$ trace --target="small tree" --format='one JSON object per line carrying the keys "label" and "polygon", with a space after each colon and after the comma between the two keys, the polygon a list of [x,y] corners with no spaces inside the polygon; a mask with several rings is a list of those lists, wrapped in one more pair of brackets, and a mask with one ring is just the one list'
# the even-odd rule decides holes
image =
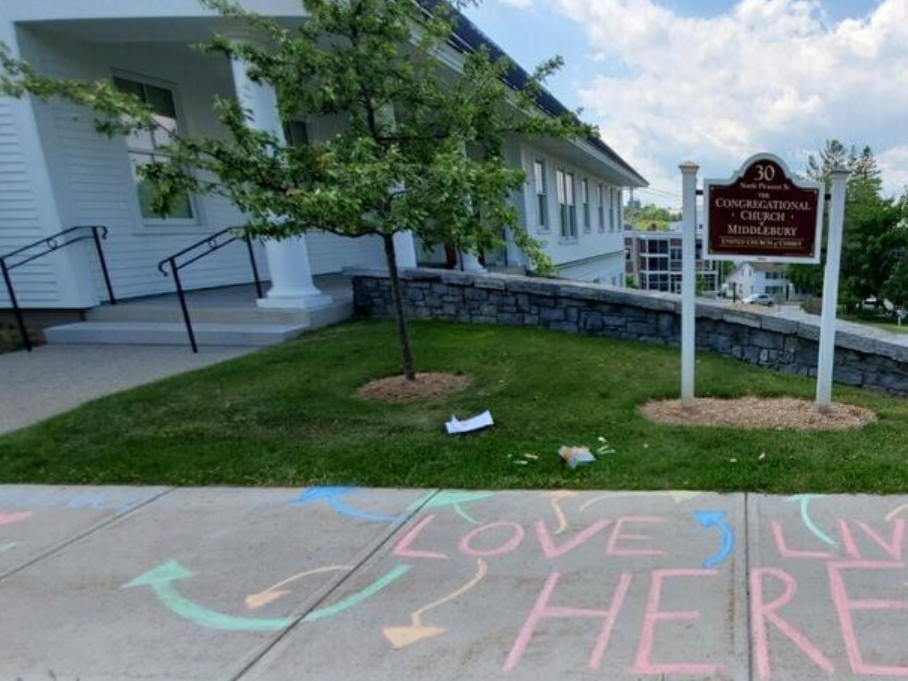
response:
{"label": "small tree", "polygon": [[[457,17],[453,4],[437,0],[392,2],[388,0],[299,0],[309,16],[295,30],[226,0],[201,0],[204,4],[261,35],[262,40],[238,43],[218,34],[199,49],[245,62],[252,80],[275,88],[284,122],[338,116],[345,120],[345,129],[330,139],[296,148],[273,133],[248,127],[247,114],[233,99],[218,98],[213,104],[228,134],[225,138],[170,135],[166,160],[142,166],[140,172],[153,188],[152,207],[164,216],[174,202],[187,194],[221,193],[246,214],[245,231],[252,236],[280,239],[319,229],[346,237],[379,236],[384,246],[398,326],[404,376],[416,380],[393,241],[394,234],[411,231],[428,247],[443,243],[473,254],[499,246],[506,228],[540,271],[551,267],[539,244],[518,228],[516,211],[508,200],[526,179],[522,170],[509,167],[502,158],[505,135],[582,138],[596,133],[573,113],[550,118],[534,105],[545,79],[562,65],[558,58],[543,63],[515,89],[504,81],[516,73],[508,59],[493,59],[486,48],[463,55],[461,77],[451,78],[437,58],[446,51]],[[98,131],[114,136],[158,127],[150,110],[133,96],[118,91],[110,81],[83,83],[45,78],[0,48],[0,92],[13,96],[62,97],[93,109]]]}

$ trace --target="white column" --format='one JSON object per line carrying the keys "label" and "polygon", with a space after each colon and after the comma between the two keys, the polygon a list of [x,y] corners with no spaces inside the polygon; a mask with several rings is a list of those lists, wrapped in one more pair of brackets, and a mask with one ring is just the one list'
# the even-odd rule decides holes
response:
{"label": "white column", "polygon": [[468,252],[460,252],[462,271],[470,273],[486,273],[487,271],[481,264],[477,256]]}
{"label": "white column", "polygon": [[696,208],[697,174],[700,166],[688,161],[680,166],[682,177],[683,216],[682,251],[682,308],[681,331],[681,397],[683,406],[690,407],[694,405],[695,363],[695,318],[696,240],[697,212]]}
{"label": "white column", "polygon": [[[398,268],[417,268],[418,262],[413,231],[397,232],[393,237],[395,252],[395,258]],[[390,104],[378,109],[377,116],[379,123],[386,126],[392,130],[396,128],[396,121],[394,107]],[[404,183],[400,183],[392,191],[401,191],[405,189]]]}
{"label": "white column", "polygon": [[823,290],[816,402],[820,411],[828,411],[831,404],[834,367],[837,307],[843,228],[847,182],[850,172],[841,168],[836,168],[831,174],[832,201],[827,244]]}
{"label": "white column", "polygon": [[416,268],[418,265],[414,236],[410,230],[405,232],[399,232],[393,235],[396,263],[399,268]]}
{"label": "white column", "polygon": [[[314,284],[309,259],[305,236],[301,235],[278,240],[269,239],[264,243],[271,279],[271,287],[265,298],[258,300],[259,307],[304,309],[327,305],[332,302],[331,297],[321,292]],[[283,139],[283,128],[279,114],[276,94],[271,87],[253,82],[248,75],[245,62],[234,60],[232,64],[233,77],[239,103],[247,113],[247,123],[251,128],[269,131]]]}
{"label": "white column", "polygon": [[[486,269],[481,264],[477,256],[468,252],[462,251],[459,253],[460,259],[460,264],[462,271],[470,273],[486,273]],[[461,152],[465,158],[469,156],[468,149],[466,143],[462,141],[461,146]]]}
{"label": "white column", "polygon": [[[524,254],[517,244],[514,235],[513,230],[507,228],[505,235],[505,245],[507,256],[507,263],[509,267],[525,267],[525,262]],[[518,225],[515,229],[522,229],[522,225]]]}

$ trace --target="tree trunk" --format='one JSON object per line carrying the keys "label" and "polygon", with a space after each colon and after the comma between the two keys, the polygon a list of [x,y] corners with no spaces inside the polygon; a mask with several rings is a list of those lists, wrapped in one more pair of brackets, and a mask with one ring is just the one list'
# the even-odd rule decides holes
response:
{"label": "tree trunk", "polygon": [[406,318],[404,311],[401,286],[396,260],[395,248],[392,235],[383,235],[384,248],[390,276],[391,288],[391,293],[395,309],[402,360],[403,374],[408,381],[415,381],[416,377]]}

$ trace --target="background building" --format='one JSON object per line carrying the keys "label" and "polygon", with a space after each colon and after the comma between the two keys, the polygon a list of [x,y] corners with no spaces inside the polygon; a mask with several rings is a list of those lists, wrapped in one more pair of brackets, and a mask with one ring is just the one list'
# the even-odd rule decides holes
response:
{"label": "background building", "polygon": [[[159,272],[158,263],[222,230],[244,224],[244,216],[232,203],[218,196],[191,196],[165,220],[149,209],[147,191],[134,169],[159,155],[159,140],[147,134],[109,139],[95,132],[92,113],[67,101],[0,98],[0,176],[4,177],[0,207],[0,255],[43,241],[64,229],[79,225],[103,225],[110,231],[104,244],[112,287],[120,300],[172,292],[174,283]],[[109,79],[151,105],[160,119],[191,136],[226,136],[212,105],[214,97],[235,98],[251,113],[254,126],[270,130],[280,123],[273,91],[252,84],[244,64],[201,54],[191,47],[218,33],[229,36],[235,26],[195,0],[97,2],[93,0],[0,0],[0,40],[44,75],[85,80]],[[644,178],[598,137],[573,140],[531,140],[508,138],[504,152],[508,163],[527,172],[526,185],[511,197],[519,215],[519,227],[540,240],[562,276],[623,286],[622,189],[646,186]],[[271,284],[265,300],[269,307],[302,309],[323,306],[329,299],[313,276],[337,274],[350,266],[385,267],[384,254],[379,238],[350,239],[315,230],[301,237],[254,246],[259,271]],[[98,306],[107,298],[105,282],[89,242],[59,250],[17,269],[13,277],[20,305],[29,310],[82,311]],[[243,248],[234,248],[184,271],[183,284],[189,290],[249,283],[250,260]],[[439,62],[457,78],[466,52],[487,48],[495,59],[505,53],[464,16],[458,16],[456,30]],[[481,261],[472,255],[450,254],[443,247],[429,253],[408,232],[395,237],[399,265],[409,267],[440,262],[467,270],[482,270]],[[338,116],[290,123],[283,132],[294,145],[329,139],[345,124]],[[305,10],[297,0],[253,0],[248,6],[292,26],[306,21]],[[520,268],[528,264],[510,234],[503,234],[506,244],[498,253],[485,253],[484,265]],[[550,116],[566,113],[568,108],[544,90],[536,96],[539,109]],[[526,82],[527,73],[515,65],[504,79],[515,88]],[[4,286],[0,286],[0,310],[12,306]]]}
{"label": "background building", "polygon": [[[643,290],[661,291],[681,293],[682,263],[682,236],[680,224],[676,223],[668,230],[653,230],[649,231],[629,230],[624,231],[626,259],[626,274],[635,286]],[[696,267],[699,293],[706,295],[716,294],[720,285],[718,261],[703,261],[703,237],[702,228],[698,229],[696,247]]]}
{"label": "background building", "polygon": [[796,297],[796,291],[788,279],[787,266],[782,264],[742,262],[737,265],[727,278],[722,291],[728,296],[735,296],[742,298],[755,293],[772,295],[777,302],[781,303]]}

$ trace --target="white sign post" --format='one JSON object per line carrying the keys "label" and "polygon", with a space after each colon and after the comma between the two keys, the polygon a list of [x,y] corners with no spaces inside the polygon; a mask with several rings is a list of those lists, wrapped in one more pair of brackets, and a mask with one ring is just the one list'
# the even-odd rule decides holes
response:
{"label": "white sign post", "polygon": [[695,294],[696,288],[697,177],[699,166],[691,162],[680,165],[682,176],[682,262],[681,349],[681,398],[683,407],[690,407],[694,405],[696,321]]}
{"label": "white sign post", "polygon": [[[824,187],[821,183],[802,180],[793,175],[781,159],[771,154],[756,154],[748,159],[729,180],[704,180],[704,258],[708,260],[734,259],[781,263],[819,263],[824,206]],[[823,292],[823,305],[817,375],[816,404],[821,412],[830,408],[835,354],[835,332],[846,191],[849,171],[837,167],[831,174],[832,193]],[[697,229],[697,176],[699,168],[694,162],[681,164],[683,202],[681,338],[681,400],[684,407],[694,406],[696,251]]]}
{"label": "white sign post", "polygon": [[847,182],[850,172],[837,167],[831,174],[831,209],[828,233],[822,303],[822,310],[816,396],[816,403],[820,411],[828,411],[831,405],[835,352],[835,334],[841,254]]}

